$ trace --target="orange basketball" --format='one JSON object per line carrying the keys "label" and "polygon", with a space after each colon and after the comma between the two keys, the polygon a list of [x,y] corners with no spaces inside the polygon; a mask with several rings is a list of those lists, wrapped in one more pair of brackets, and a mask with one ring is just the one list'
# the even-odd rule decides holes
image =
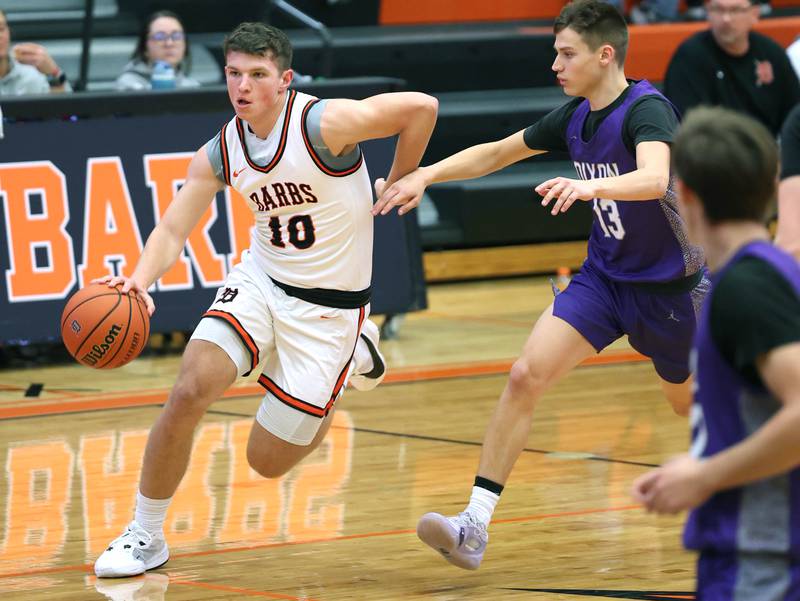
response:
{"label": "orange basketball", "polygon": [[76,292],[65,305],[61,320],[61,333],[64,344],[72,356],[80,363],[97,369],[114,368],[127,364],[139,355],[147,342],[150,326],[145,302],[133,293],[121,294],[120,287],[112,288],[105,284],[91,284]]}

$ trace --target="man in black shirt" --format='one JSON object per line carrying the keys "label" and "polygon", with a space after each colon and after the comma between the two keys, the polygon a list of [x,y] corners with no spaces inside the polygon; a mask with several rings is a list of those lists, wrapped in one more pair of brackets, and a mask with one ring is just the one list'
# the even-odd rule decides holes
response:
{"label": "man in black shirt", "polygon": [[787,118],[781,131],[781,180],[778,196],[779,207],[778,227],[776,243],[800,261],[800,103],[791,112]]}
{"label": "man in black shirt", "polygon": [[757,21],[759,10],[757,0],[707,0],[705,4],[710,28],[691,37],[678,47],[668,67],[664,89],[665,94],[684,114],[692,107],[703,104],[724,106],[747,114],[759,120],[776,136],[790,110],[800,99],[800,85],[783,48],[771,39],[752,30]]}

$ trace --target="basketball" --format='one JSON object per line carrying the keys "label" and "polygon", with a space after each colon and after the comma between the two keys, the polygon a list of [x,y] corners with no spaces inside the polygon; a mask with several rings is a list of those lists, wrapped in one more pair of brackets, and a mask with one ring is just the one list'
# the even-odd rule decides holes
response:
{"label": "basketball", "polygon": [[61,316],[61,334],[65,347],[78,362],[97,369],[111,369],[127,364],[139,355],[147,342],[150,326],[145,302],[133,293],[121,294],[120,287],[112,288],[105,284],[91,284],[76,292],[67,303]]}

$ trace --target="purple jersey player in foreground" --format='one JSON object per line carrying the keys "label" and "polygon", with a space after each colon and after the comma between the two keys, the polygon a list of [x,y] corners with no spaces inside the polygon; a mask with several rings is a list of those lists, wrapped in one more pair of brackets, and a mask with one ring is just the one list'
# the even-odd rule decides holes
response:
{"label": "purple jersey player in foreground", "polygon": [[651,358],[674,412],[686,416],[691,402],[688,359],[698,308],[708,287],[701,250],[688,244],[671,187],[670,146],[679,121],[671,104],[646,81],[627,81],[623,68],[628,39],[626,23],[615,8],[599,0],[576,0],[564,8],[554,24],[556,56],[552,68],[567,95],[575,97],[530,127],[500,141],[474,146],[427,167],[421,168],[384,190],[373,210],[384,214],[396,205],[402,214],[415,207],[428,184],[483,176],[518,161],[551,150],[567,150],[581,179],[557,177],[535,188],[554,216],[569,209],[575,201],[590,201],[594,214],[587,259],[578,275],[541,315],[510,373],[509,380],[487,427],[477,474],[468,506],[459,516],[447,517],[432,512],[422,517],[417,527],[420,538],[452,563],[467,570],[479,567],[488,539],[486,529],[505,483],[529,436],[534,406],[541,395],[575,366],[625,334],[634,348]]}
{"label": "purple jersey player in foreground", "polygon": [[792,256],[770,244],[763,217],[775,197],[778,151],[769,131],[751,118],[722,109],[700,109],[690,112],[675,141],[674,154],[679,203],[691,239],[705,249],[714,284],[701,313],[692,358],[696,387],[691,413],[692,451],[637,479],[632,493],[651,511],[668,514],[692,508],[683,537],[687,548],[699,550],[697,598],[703,601],[800,601],[800,340],[800,266]]}

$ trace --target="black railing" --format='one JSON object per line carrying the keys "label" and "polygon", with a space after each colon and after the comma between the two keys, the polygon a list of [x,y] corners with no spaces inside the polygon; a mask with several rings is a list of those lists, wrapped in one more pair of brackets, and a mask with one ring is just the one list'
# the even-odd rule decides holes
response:
{"label": "black railing", "polygon": [[299,23],[308,27],[314,31],[321,39],[323,52],[320,73],[323,77],[330,78],[333,71],[333,58],[332,37],[328,29],[325,25],[306,14],[284,0],[270,0],[271,8],[279,10]]}

